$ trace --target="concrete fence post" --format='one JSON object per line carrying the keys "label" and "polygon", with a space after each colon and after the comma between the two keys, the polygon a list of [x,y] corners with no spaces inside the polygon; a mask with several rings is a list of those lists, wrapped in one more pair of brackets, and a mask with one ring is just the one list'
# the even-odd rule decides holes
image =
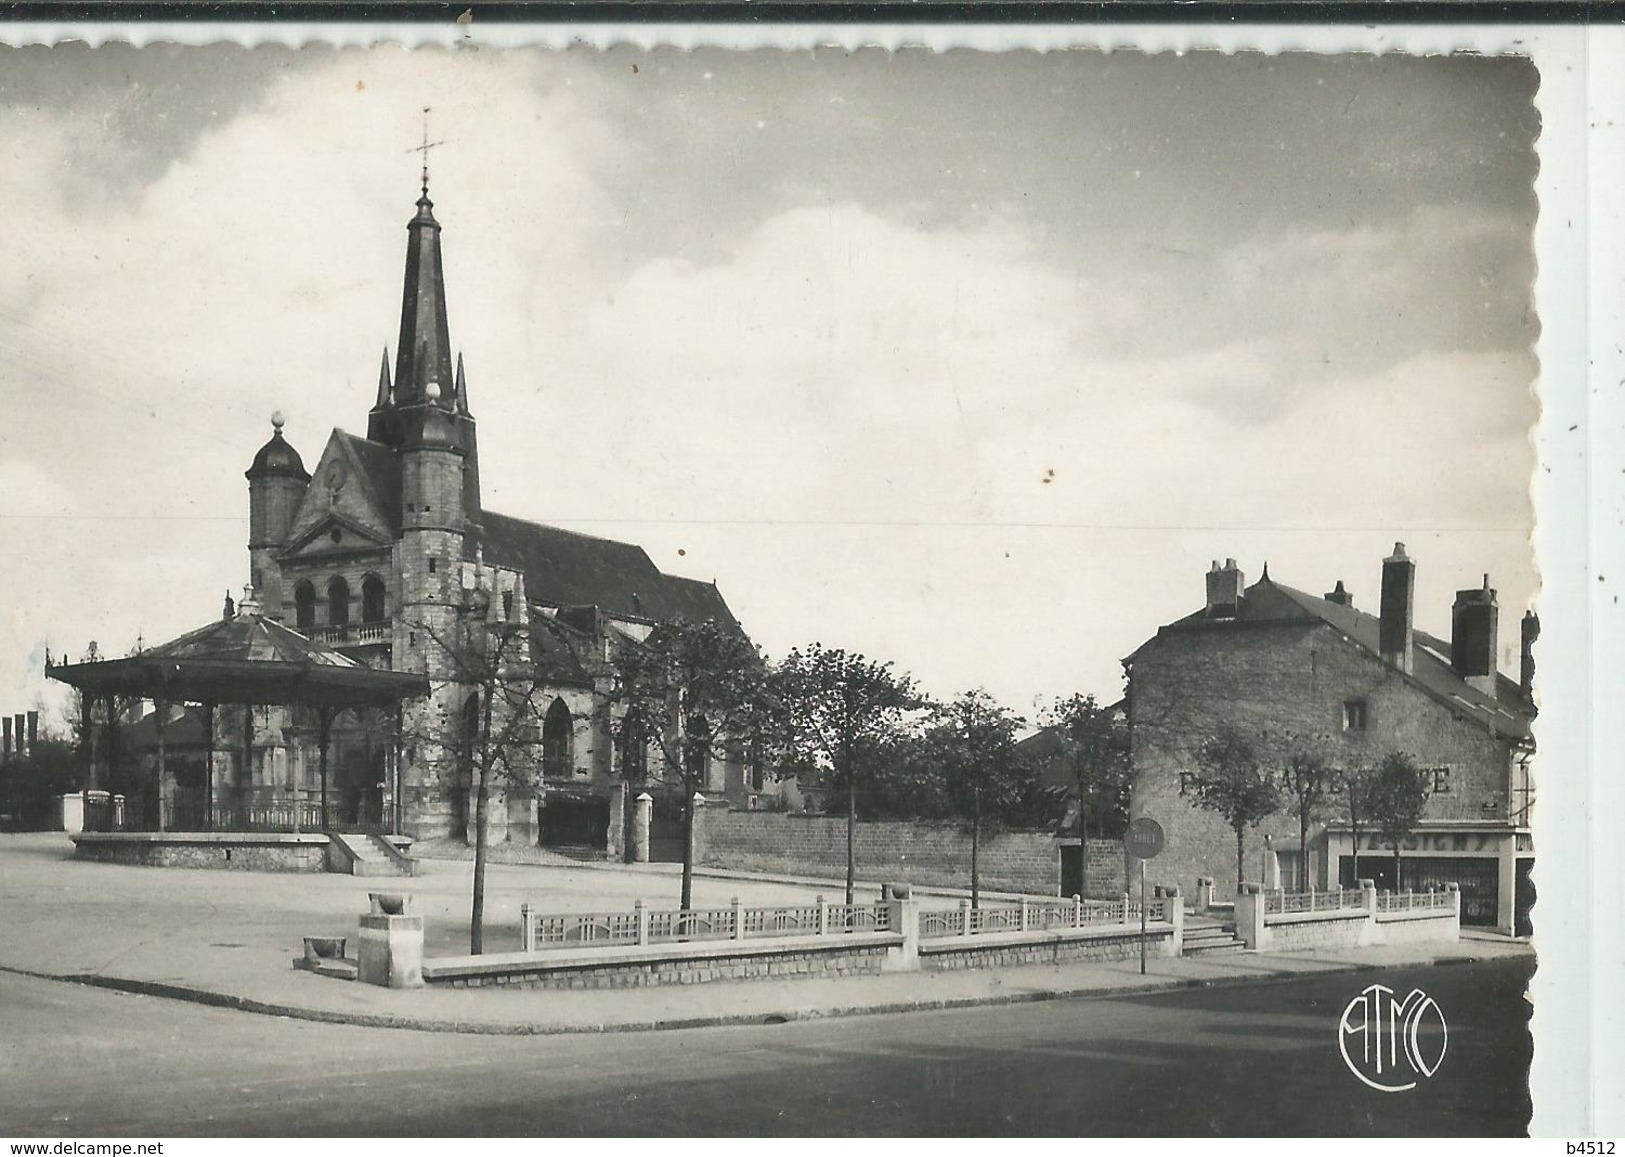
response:
{"label": "concrete fence post", "polygon": [[1122,923],[1126,924],[1130,923],[1130,893],[1124,892],[1121,897],[1122,915]]}
{"label": "concrete fence post", "polygon": [[1029,904],[1027,898],[1023,896],[1020,900],[1019,925],[1019,930],[1026,933],[1029,929]]}
{"label": "concrete fence post", "polygon": [[634,900],[634,908],[636,923],[636,941],[639,946],[647,945],[649,941],[649,914],[642,898]]}
{"label": "concrete fence post", "polygon": [[1241,938],[1249,949],[1258,950],[1267,946],[1267,929],[1265,921],[1266,896],[1261,885],[1250,882],[1242,882],[1238,887],[1235,904],[1236,935]]}
{"label": "concrete fence post", "polygon": [[888,948],[881,966],[883,972],[916,971],[920,969],[919,949],[920,917],[919,901],[908,895],[900,897],[895,896],[887,901],[889,923],[892,931],[901,935],[904,941],[899,947]]}
{"label": "concrete fence post", "polygon": [[1380,942],[1380,930],[1377,920],[1377,893],[1374,879],[1359,879],[1357,883],[1362,895],[1362,906],[1366,915],[1356,942],[1360,946],[1366,946]]}
{"label": "concrete fence post", "polygon": [[1173,928],[1164,955],[1175,958],[1182,956],[1184,917],[1183,899],[1179,887],[1175,885],[1166,889],[1165,896],[1165,908],[1166,918]]}
{"label": "concrete fence post", "polygon": [[825,897],[819,893],[816,897],[817,921],[818,936],[828,936],[828,906]]}
{"label": "concrete fence post", "polygon": [[1196,909],[1205,912],[1212,907],[1214,888],[1214,879],[1210,877],[1197,877]]}
{"label": "concrete fence post", "polygon": [[1461,924],[1461,895],[1458,883],[1450,882],[1445,884],[1445,888],[1450,897],[1453,926],[1449,938],[1459,941]]}
{"label": "concrete fence post", "polygon": [[972,912],[969,899],[961,899],[959,903],[961,919],[960,934],[967,936],[971,934],[972,928],[972,922],[971,918]]}
{"label": "concrete fence post", "polygon": [[731,938],[737,940],[743,937],[743,927],[744,917],[742,901],[738,896],[732,898],[731,905],[732,910],[731,925]]}
{"label": "concrete fence post", "polygon": [[521,922],[522,950],[526,952],[533,952],[537,950],[537,940],[535,923],[532,918],[532,908],[528,903],[522,903],[520,908]]}
{"label": "concrete fence post", "polygon": [[1072,927],[1077,928],[1083,926],[1083,905],[1081,895],[1075,893],[1072,898],[1073,902],[1072,919]]}

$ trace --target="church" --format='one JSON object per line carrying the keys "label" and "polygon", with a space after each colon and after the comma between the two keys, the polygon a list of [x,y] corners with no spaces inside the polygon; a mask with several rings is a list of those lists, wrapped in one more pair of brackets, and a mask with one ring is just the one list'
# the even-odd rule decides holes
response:
{"label": "church", "polygon": [[[474,624],[514,642],[510,660],[533,673],[542,726],[540,787],[491,790],[490,839],[589,849],[615,856],[624,850],[629,797],[649,787],[655,797],[655,847],[674,834],[678,802],[659,791],[659,761],[617,736],[613,648],[643,640],[658,624],[679,619],[740,629],[716,585],[663,573],[640,547],[500,515],[482,506],[477,426],[468,382],[449,335],[441,237],[426,179],[408,230],[400,328],[392,364],[386,348],[364,437],[334,428],[310,470],[286,436],[282,416],[248,468],[250,584],[261,614],[371,667],[426,674],[431,696],[406,702],[394,720],[377,711],[342,716],[332,729],[330,759],[341,821],[378,824],[420,839],[473,839],[472,770],[466,742],[477,716],[478,692],[458,654]],[[285,749],[265,756],[266,782],[298,781],[308,792],[315,762],[307,729],[267,727],[264,742]],[[762,779],[748,779],[743,761],[708,759],[701,776],[705,795],[744,806]]]}

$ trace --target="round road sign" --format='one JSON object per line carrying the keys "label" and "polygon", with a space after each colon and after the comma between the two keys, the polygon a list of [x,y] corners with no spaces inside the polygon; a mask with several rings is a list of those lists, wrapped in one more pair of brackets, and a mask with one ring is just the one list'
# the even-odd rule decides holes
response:
{"label": "round road sign", "polygon": [[1165,835],[1161,825],[1149,817],[1142,817],[1135,820],[1129,825],[1124,839],[1125,847],[1129,854],[1141,860],[1147,860],[1155,857],[1164,849]]}

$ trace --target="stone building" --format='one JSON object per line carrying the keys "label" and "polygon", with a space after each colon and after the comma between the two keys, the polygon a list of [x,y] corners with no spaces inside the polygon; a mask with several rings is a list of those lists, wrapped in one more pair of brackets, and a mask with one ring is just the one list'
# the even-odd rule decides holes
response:
{"label": "stone building", "polygon": [[[1398,543],[1383,564],[1379,614],[1359,610],[1342,582],[1321,598],[1264,578],[1248,587],[1234,560],[1211,566],[1203,608],[1164,627],[1125,660],[1132,741],[1132,815],[1156,818],[1167,832],[1167,848],[1151,865],[1156,877],[1192,893],[1198,877],[1214,877],[1218,896],[1233,893],[1236,883],[1235,834],[1218,814],[1197,807],[1188,789],[1196,752],[1206,738],[1230,729],[1252,740],[1265,761],[1278,766],[1290,744],[1307,740],[1330,748],[1335,765],[1369,764],[1391,751],[1404,752],[1426,769],[1432,784],[1424,819],[1402,850],[1402,879],[1395,882],[1392,851],[1362,825],[1358,873],[1385,888],[1424,889],[1454,880],[1462,887],[1464,923],[1526,931],[1533,849],[1530,835],[1533,666],[1529,650],[1539,627],[1531,611],[1523,620],[1521,679],[1510,679],[1497,671],[1498,609],[1487,575],[1482,587],[1457,592],[1449,642],[1415,628],[1413,617],[1415,565]],[[1310,831],[1308,876],[1315,888],[1353,884],[1355,852],[1346,803],[1334,796]],[[1285,887],[1298,878],[1299,821],[1285,810],[1248,831],[1247,879],[1262,880],[1266,847],[1277,853]]]}
{"label": "stone building", "polygon": [[[393,823],[418,838],[466,836],[472,828],[471,773],[467,745],[478,706],[465,657],[473,637],[510,639],[512,665],[534,672],[542,706],[542,790],[496,792],[491,806],[493,838],[620,851],[627,793],[655,787],[657,829],[664,813],[658,789],[658,760],[613,741],[613,648],[644,639],[655,625],[680,618],[739,627],[715,585],[660,572],[642,548],[497,514],[482,506],[476,421],[461,356],[452,357],[440,234],[426,182],[408,233],[401,320],[393,367],[386,349],[364,437],[334,429],[309,472],[273,415],[274,432],[248,468],[250,581],[264,614],[372,666],[428,674],[430,699],[408,703],[400,720],[346,717],[333,728],[331,757],[348,820]],[[313,759],[309,734],[272,724],[264,732],[308,790]],[[717,760],[703,771],[707,793],[738,798],[748,791],[742,766]]]}

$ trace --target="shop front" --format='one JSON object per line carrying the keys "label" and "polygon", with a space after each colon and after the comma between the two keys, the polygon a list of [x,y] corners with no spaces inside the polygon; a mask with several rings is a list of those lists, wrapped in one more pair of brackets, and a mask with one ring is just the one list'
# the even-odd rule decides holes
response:
{"label": "shop front", "polygon": [[1397,872],[1393,848],[1376,833],[1360,831],[1357,868],[1353,835],[1348,825],[1335,825],[1327,831],[1327,852],[1342,887],[1354,887],[1356,879],[1373,879],[1379,891],[1413,891],[1442,890],[1447,883],[1455,883],[1462,892],[1462,925],[1492,928],[1507,934],[1528,935],[1531,927],[1530,910],[1534,899],[1530,875],[1535,855],[1529,831],[1506,825],[1436,822],[1426,822],[1400,844]]}

